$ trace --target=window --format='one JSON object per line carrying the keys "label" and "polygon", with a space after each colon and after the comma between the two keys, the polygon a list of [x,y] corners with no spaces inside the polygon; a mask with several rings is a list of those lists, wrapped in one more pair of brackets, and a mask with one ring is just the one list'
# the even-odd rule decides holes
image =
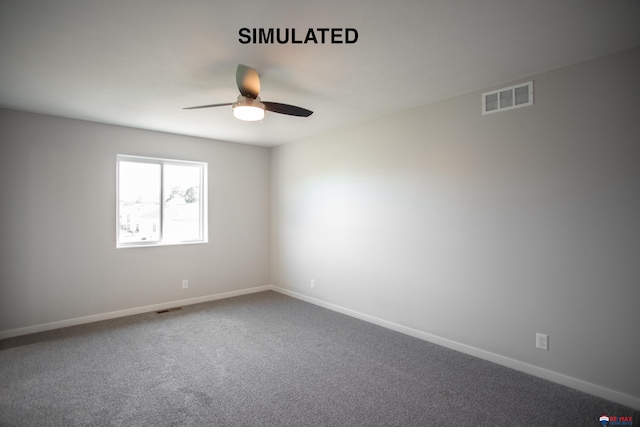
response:
{"label": "window", "polygon": [[207,163],[132,156],[117,155],[117,247],[132,247],[173,244],[200,243],[207,242]]}

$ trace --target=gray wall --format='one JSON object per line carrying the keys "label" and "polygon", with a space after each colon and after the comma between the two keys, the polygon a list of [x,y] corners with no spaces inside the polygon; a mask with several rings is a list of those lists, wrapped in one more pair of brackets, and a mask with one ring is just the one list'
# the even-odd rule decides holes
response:
{"label": "gray wall", "polygon": [[[482,117],[481,91],[354,126],[272,149],[272,284],[321,301],[401,325],[606,388],[640,399],[640,320],[638,306],[640,297],[640,87],[640,48],[534,76],[535,105]],[[549,333],[549,352],[534,348],[535,332]]]}
{"label": "gray wall", "polygon": [[[2,188],[0,235],[0,332],[8,330],[127,309],[269,285],[270,281],[269,232],[269,187],[270,151],[266,148],[228,143],[0,109],[0,181]],[[116,249],[115,189],[117,153],[202,161],[208,162],[209,180],[209,243],[195,245]],[[189,289],[181,290],[181,279],[189,279]]]}

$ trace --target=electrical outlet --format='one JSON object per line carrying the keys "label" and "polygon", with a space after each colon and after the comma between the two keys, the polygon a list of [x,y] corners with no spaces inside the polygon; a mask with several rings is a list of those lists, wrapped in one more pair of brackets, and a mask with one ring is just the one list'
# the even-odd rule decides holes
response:
{"label": "electrical outlet", "polygon": [[549,351],[548,350],[548,335],[540,333],[536,333],[536,348]]}
{"label": "electrical outlet", "polygon": [[188,280],[182,280],[182,289],[188,289]]}
{"label": "electrical outlet", "polygon": [[314,279],[310,279],[310,287],[313,288],[315,287],[315,281]]}

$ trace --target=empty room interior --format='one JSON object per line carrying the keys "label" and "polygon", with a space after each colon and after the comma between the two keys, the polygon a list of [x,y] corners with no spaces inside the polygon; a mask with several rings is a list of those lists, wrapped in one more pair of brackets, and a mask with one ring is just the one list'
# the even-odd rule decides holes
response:
{"label": "empty room interior", "polygon": [[[640,423],[640,84],[640,3],[636,0],[496,1],[291,1],[162,1],[0,0],[0,396],[0,425],[32,425],[45,419],[56,425],[218,425],[422,425],[431,416],[435,425],[534,425],[547,412],[547,425],[583,425],[581,416],[596,425]],[[482,380],[511,393],[513,400],[489,403],[490,396],[450,387],[471,383],[480,390],[489,386],[475,377],[486,369],[498,369],[505,377],[486,373]],[[575,407],[517,394],[548,387],[571,394]],[[240,118],[242,108],[257,110],[261,118]],[[432,358],[450,367],[429,370]]]}

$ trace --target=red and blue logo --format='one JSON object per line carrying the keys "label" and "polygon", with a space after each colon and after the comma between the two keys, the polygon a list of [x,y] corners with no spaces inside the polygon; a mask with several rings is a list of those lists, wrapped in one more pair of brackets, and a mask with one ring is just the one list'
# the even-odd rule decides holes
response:
{"label": "red and blue logo", "polygon": [[608,416],[604,414],[599,417],[600,423],[604,426],[633,426],[633,421],[632,416]]}

